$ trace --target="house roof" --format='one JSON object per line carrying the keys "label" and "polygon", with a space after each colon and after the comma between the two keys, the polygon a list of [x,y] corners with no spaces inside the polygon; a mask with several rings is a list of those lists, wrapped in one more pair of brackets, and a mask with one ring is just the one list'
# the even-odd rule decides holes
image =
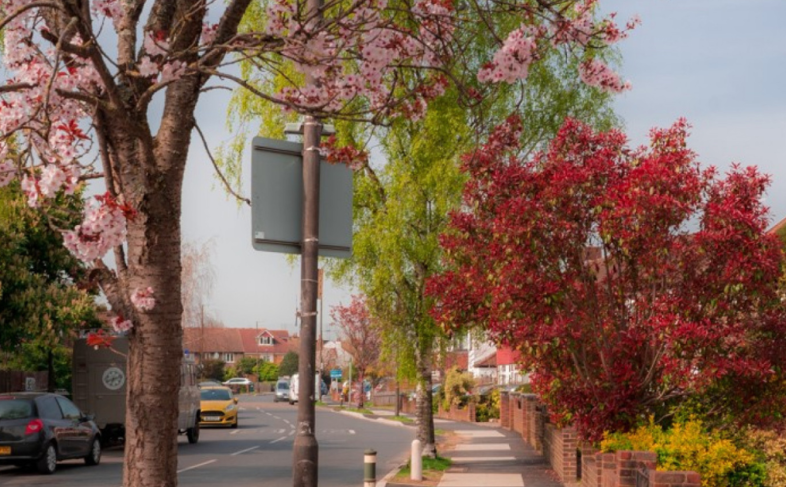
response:
{"label": "house roof", "polygon": [[183,329],[183,347],[193,353],[221,352],[244,353],[243,343],[239,333],[235,329],[229,328],[203,327],[188,327]]}
{"label": "house roof", "polygon": [[497,355],[496,350],[484,358],[480,360],[474,361],[474,367],[479,368],[496,368],[497,364]]}
{"label": "house roof", "polygon": [[520,353],[517,351],[509,347],[504,347],[497,350],[496,357],[495,357],[497,365],[510,365],[517,364],[520,360]]}
{"label": "house roof", "polygon": [[[285,354],[292,348],[289,339],[289,333],[285,330],[277,330],[246,328],[186,327],[184,331],[183,343],[185,348],[195,353],[226,352],[249,354]],[[273,345],[259,345],[257,337],[266,333],[273,338]]]}
{"label": "house roof", "polygon": [[[248,354],[267,354],[282,355],[287,353],[292,348],[292,344],[290,340],[289,332],[285,330],[257,329],[255,328],[236,328],[242,339],[244,352]],[[260,345],[258,338],[266,335],[273,338],[273,343],[268,345]]]}
{"label": "house roof", "polygon": [[768,230],[768,233],[779,235],[782,239],[786,230],[786,218],[784,218]]}

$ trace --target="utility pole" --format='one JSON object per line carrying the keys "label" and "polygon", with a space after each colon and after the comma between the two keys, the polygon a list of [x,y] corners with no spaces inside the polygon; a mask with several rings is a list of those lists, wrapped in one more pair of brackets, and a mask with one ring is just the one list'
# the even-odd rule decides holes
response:
{"label": "utility pole", "polygon": [[[315,392],[316,330],[318,269],[320,162],[319,146],[322,133],[322,122],[317,118],[310,115],[305,117],[303,125],[303,205],[301,255],[301,336],[299,368],[299,396],[296,435],[293,448],[293,487],[318,487],[318,445],[315,435]],[[322,19],[322,0],[307,0],[305,15],[314,30],[318,29]],[[317,84],[313,76],[307,73],[305,79],[306,86],[313,86]]]}

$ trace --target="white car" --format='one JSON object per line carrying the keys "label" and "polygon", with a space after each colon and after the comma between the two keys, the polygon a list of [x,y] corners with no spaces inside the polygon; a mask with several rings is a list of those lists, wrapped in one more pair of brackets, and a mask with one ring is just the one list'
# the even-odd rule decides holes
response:
{"label": "white car", "polygon": [[252,387],[253,382],[247,378],[233,378],[223,382],[223,386],[243,386]]}

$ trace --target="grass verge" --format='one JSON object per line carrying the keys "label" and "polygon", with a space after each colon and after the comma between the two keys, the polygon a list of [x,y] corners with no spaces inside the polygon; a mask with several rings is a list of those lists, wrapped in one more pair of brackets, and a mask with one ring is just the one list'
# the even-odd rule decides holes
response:
{"label": "grass verge", "polygon": [[438,456],[435,458],[424,456],[422,459],[422,481],[415,481],[410,479],[411,469],[409,463],[400,470],[389,482],[423,486],[434,486],[438,484],[444,471],[448,469],[452,465],[452,461],[448,458]]}

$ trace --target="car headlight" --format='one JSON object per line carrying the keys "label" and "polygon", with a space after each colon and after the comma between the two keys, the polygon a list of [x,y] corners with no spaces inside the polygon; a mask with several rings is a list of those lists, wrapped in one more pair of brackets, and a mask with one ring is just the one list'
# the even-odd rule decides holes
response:
{"label": "car headlight", "polygon": [[231,411],[235,409],[235,405],[233,404],[229,404],[225,409],[226,412]]}

